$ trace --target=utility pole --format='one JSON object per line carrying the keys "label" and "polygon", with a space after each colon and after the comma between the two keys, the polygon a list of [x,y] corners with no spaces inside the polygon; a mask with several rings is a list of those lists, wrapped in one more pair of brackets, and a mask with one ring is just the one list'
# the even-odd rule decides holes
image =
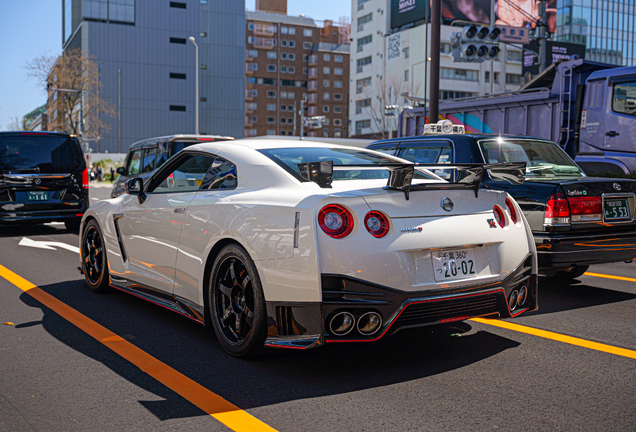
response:
{"label": "utility pole", "polygon": [[[297,124],[297,115],[294,115],[293,131],[293,135],[296,136]],[[294,113],[296,113],[296,104],[297,104],[295,100],[294,102]]]}
{"label": "utility pole", "polygon": [[121,69],[118,69],[118,153],[121,153]]}
{"label": "utility pole", "polygon": [[432,0],[431,15],[431,62],[430,85],[430,123],[437,123],[439,115],[439,88],[440,66],[440,49],[441,15],[441,0]]}
{"label": "utility pole", "polygon": [[299,113],[300,117],[300,140],[303,140],[304,130],[304,109],[305,97],[303,97],[301,101]]}
{"label": "utility pole", "polygon": [[547,16],[546,1],[539,1],[539,8],[540,20],[537,26],[537,33],[539,45],[539,73],[543,72],[547,66],[547,22]]}
{"label": "utility pole", "polygon": [[200,67],[199,62],[199,48],[194,37],[190,35],[189,39],[193,44],[195,48],[195,135],[199,135],[199,104],[200,100],[199,89],[199,71]]}

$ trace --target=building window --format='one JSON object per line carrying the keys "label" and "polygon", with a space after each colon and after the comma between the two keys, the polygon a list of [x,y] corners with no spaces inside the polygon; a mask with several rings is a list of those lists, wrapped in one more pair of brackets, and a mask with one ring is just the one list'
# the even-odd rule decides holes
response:
{"label": "building window", "polygon": [[268,124],[275,124],[276,120],[276,118],[274,117],[267,117],[267,120],[266,120]]}
{"label": "building window", "polygon": [[360,94],[363,92],[364,88],[370,85],[371,85],[371,80],[372,80],[371,76],[366,78],[360,79],[356,81],[356,94]]}
{"label": "building window", "polygon": [[277,57],[277,53],[274,51],[268,51],[267,54],[267,58],[270,59],[276,59]]}
{"label": "building window", "polygon": [[311,42],[303,42],[303,48],[306,49],[310,49],[308,50],[312,49],[313,46]]}
{"label": "building window", "polygon": [[172,111],[185,112],[186,110],[186,106],[180,105],[170,105],[169,109]]}
{"label": "building window", "polygon": [[282,124],[286,124],[286,118],[282,117],[280,119],[280,123]]}
{"label": "building window", "polygon": [[313,34],[313,33],[312,29],[303,29],[303,36],[307,37],[311,37]]}
{"label": "building window", "polygon": [[275,98],[276,96],[276,91],[267,91],[267,97],[270,98]]}
{"label": "building window", "polygon": [[288,73],[295,73],[295,67],[293,66],[289,66],[288,69]]}
{"label": "building window", "polygon": [[330,110],[329,106],[327,105],[323,105],[322,109],[323,113],[328,113]]}
{"label": "building window", "polygon": [[334,87],[337,88],[342,88],[343,86],[343,82],[339,80],[335,80],[337,81],[334,81]]}
{"label": "building window", "polygon": [[516,85],[520,85],[522,76],[518,74],[508,74],[507,72],[506,77],[506,84]]}
{"label": "building window", "polygon": [[178,2],[170,2],[170,7],[173,8],[185,9],[187,8],[187,4],[186,3]]}
{"label": "building window", "polygon": [[372,42],[372,35],[369,35],[362,38],[357,39],[357,51],[359,52],[363,51],[363,46]]}
{"label": "building window", "polygon": [[[342,124],[342,120],[340,119],[334,119],[333,123],[335,127],[336,126],[341,126]],[[335,113],[335,108],[334,111]]]}
{"label": "building window", "polygon": [[308,62],[309,58],[309,55],[303,55],[303,62]]}
{"label": "building window", "polygon": [[323,67],[323,73],[326,74],[330,74],[330,68],[328,67]]}
{"label": "building window", "polygon": [[334,132],[334,137],[336,138],[340,138],[342,137],[342,133],[340,129],[335,129]]}
{"label": "building window", "polygon": [[254,23],[250,22],[249,24],[248,22],[248,30],[253,31],[254,29]]}
{"label": "building window", "polygon": [[330,81],[328,80],[323,80],[323,86],[325,87],[329,87],[330,85]]}
{"label": "building window", "polygon": [[186,44],[186,39],[184,38],[170,37],[170,43],[181,44]]}
{"label": "building window", "polygon": [[367,129],[371,127],[371,123],[370,118],[366,120],[356,121],[355,125],[356,133],[357,135],[361,134],[363,129]]}
{"label": "building window", "polygon": [[404,73],[404,81],[408,82],[409,80],[409,72],[410,72],[409,70],[405,70]]}
{"label": "building window", "polygon": [[288,54],[288,58],[290,61],[294,61],[295,59],[295,54],[291,53]]}
{"label": "building window", "polygon": [[270,72],[276,72],[277,68],[276,65],[272,65],[271,64],[267,65],[267,71]]}
{"label": "building window", "polygon": [[343,68],[334,68],[334,74],[337,75],[343,75]]}
{"label": "building window", "polygon": [[281,99],[286,99],[287,97],[287,92],[285,91],[281,91],[280,94]]}
{"label": "building window", "polygon": [[370,56],[360,59],[357,60],[357,73],[359,73],[363,71],[363,68],[364,66],[372,63],[372,58],[373,57]]}
{"label": "building window", "polygon": [[331,58],[330,54],[324,54],[323,57],[324,61],[330,61],[331,59]]}
{"label": "building window", "polygon": [[447,68],[441,68],[440,78],[447,79],[457,80],[472,81],[479,81],[479,71]]}
{"label": "building window", "polygon": [[201,70],[207,70],[207,65],[205,64],[201,64],[200,67]]}
{"label": "building window", "polygon": [[171,79],[186,79],[186,74],[184,73],[170,73],[169,75]]}
{"label": "building window", "polygon": [[274,104],[267,104],[267,110],[270,111],[276,111],[276,105]]}
{"label": "building window", "polygon": [[207,37],[207,32],[200,32],[200,37]]}
{"label": "building window", "polygon": [[441,99],[444,100],[451,99],[466,98],[476,96],[479,94],[475,93],[467,92],[451,91],[442,91],[441,94]]}
{"label": "building window", "polygon": [[283,47],[287,47],[287,40],[281,40],[280,46]]}
{"label": "building window", "polygon": [[443,54],[450,54],[451,52],[451,47],[450,43],[448,43],[442,42],[440,45],[440,53]]}
{"label": "building window", "polygon": [[360,17],[359,17],[357,22],[358,24],[357,31],[361,31],[364,30],[364,24],[365,24],[372,21],[372,13],[371,13]]}
{"label": "building window", "polygon": [[335,106],[333,111],[335,112],[333,113],[342,113],[342,107],[338,106]]}
{"label": "building window", "polygon": [[[495,83],[499,83],[499,72],[494,72],[494,81]],[[490,82],[490,73],[491,72],[487,71],[485,73],[485,82]]]}
{"label": "building window", "polygon": [[281,66],[280,71],[281,69],[281,73],[287,73],[287,66]]}
{"label": "building window", "polygon": [[283,104],[280,106],[280,110],[282,111],[286,111],[287,110],[287,106]]}
{"label": "building window", "polygon": [[308,68],[303,68],[302,72],[304,75],[308,75]]}
{"label": "building window", "polygon": [[267,135],[275,135],[276,133],[276,131],[274,130],[268,129],[267,131]]}
{"label": "building window", "polygon": [[508,50],[507,53],[507,61],[521,63],[522,61],[522,53],[523,52],[519,51]]}
{"label": "building window", "polygon": [[410,47],[406,47],[405,49],[404,47],[404,55],[405,59],[408,59],[410,56]]}
{"label": "building window", "polygon": [[334,96],[334,100],[339,101],[340,101],[344,98],[343,97],[341,93],[335,93]]}
{"label": "building window", "polygon": [[294,99],[295,97],[295,96],[294,92],[287,92],[287,98],[290,99]]}
{"label": "building window", "polygon": [[343,56],[341,55],[334,55],[334,61],[337,62],[341,62],[339,63],[343,62]]}
{"label": "building window", "polygon": [[290,48],[294,48],[295,46],[295,41],[291,40],[287,42],[289,43],[288,44]]}
{"label": "building window", "polygon": [[208,0],[200,0],[200,3],[205,5],[208,4]]}
{"label": "building window", "polygon": [[369,98],[365,99],[356,101],[356,114],[361,114],[364,108],[369,107],[370,107],[371,103],[371,99]]}
{"label": "building window", "polygon": [[324,92],[323,95],[323,100],[329,100],[330,98],[330,93],[326,92]]}
{"label": "building window", "polygon": [[330,129],[327,128],[323,129],[323,137],[329,137],[329,130]]}
{"label": "building window", "polygon": [[295,35],[295,29],[294,27],[290,27],[289,30],[289,34],[291,35]]}
{"label": "building window", "polygon": [[281,29],[281,34],[288,34],[288,27],[282,26]]}
{"label": "building window", "polygon": [[281,53],[280,58],[283,60],[287,60],[287,54],[285,53]]}

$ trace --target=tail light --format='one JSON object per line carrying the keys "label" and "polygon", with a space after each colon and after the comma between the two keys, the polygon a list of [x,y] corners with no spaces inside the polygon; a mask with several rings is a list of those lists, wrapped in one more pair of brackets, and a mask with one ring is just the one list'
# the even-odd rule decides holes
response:
{"label": "tail light", "polygon": [[387,216],[380,212],[376,211],[370,211],[365,217],[364,221],[365,227],[370,234],[375,237],[378,238],[384,237],[388,232],[390,227],[390,224]]}
{"label": "tail light", "polygon": [[546,206],[544,223],[547,225],[568,224],[570,223],[570,208],[568,204],[568,201],[563,193],[560,192],[549,197]]}
{"label": "tail light", "polygon": [[572,197],[568,198],[571,214],[571,222],[600,221],[602,220],[602,201],[601,197],[590,197],[584,196],[582,197]]}
{"label": "tail light", "polygon": [[88,189],[89,187],[89,178],[88,171],[89,170],[85,169],[82,174],[82,188],[84,189]]}
{"label": "tail light", "polygon": [[494,216],[496,221],[502,229],[505,225],[505,220],[504,215],[502,210],[499,206],[495,205],[493,209]]}
{"label": "tail light", "polygon": [[513,224],[516,224],[518,220],[516,210],[514,206],[509,198],[507,198],[505,202],[506,206],[507,209],[510,215],[511,220]]}
{"label": "tail light", "polygon": [[333,238],[343,238],[350,234],[354,226],[354,222],[352,214],[343,206],[334,204],[330,204],[321,209],[318,215],[318,221],[321,228],[326,234]]}

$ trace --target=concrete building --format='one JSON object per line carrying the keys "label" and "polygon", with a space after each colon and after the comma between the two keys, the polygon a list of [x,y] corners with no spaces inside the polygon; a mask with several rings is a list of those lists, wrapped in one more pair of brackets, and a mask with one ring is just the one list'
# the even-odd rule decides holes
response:
{"label": "concrete building", "polygon": [[[351,124],[350,134],[356,137],[376,138],[388,136],[386,131],[397,130],[397,118],[390,119],[384,118],[384,106],[389,105],[407,106],[409,102],[400,96],[405,93],[411,96],[428,99],[430,66],[427,60],[430,56],[430,25],[421,20],[413,23],[400,30],[391,30],[390,18],[391,0],[352,0],[352,14],[351,95],[349,101]],[[490,60],[481,63],[454,62],[451,53],[450,38],[452,33],[459,31],[457,27],[442,25],[441,31],[440,68],[440,99],[452,99],[517,90],[521,84],[522,62],[522,50],[501,45],[501,51],[492,65],[494,79],[492,92],[490,86]]]}
{"label": "concrete building", "polygon": [[245,5],[243,1],[187,0],[170,1],[140,0],[63,0],[63,30],[62,41],[64,49],[78,48],[97,62],[103,86],[100,96],[121,113],[113,118],[105,119],[111,128],[100,141],[89,143],[94,151],[125,152],[131,143],[148,137],[195,132],[195,47],[187,38],[194,36],[199,48],[200,96],[200,133],[241,137],[243,133],[244,109],[244,43]]}
{"label": "concrete building", "polygon": [[287,15],[287,0],[257,0],[256,11],[246,11],[245,94],[245,136],[278,135],[290,136],[299,135],[301,118],[298,114],[304,97],[305,115],[311,116],[318,115],[327,117],[321,127],[303,130],[306,136],[322,136],[337,137],[346,136],[348,80],[349,72],[349,28],[347,23],[336,25],[331,21],[326,21],[320,28],[313,19],[303,16],[296,17]]}

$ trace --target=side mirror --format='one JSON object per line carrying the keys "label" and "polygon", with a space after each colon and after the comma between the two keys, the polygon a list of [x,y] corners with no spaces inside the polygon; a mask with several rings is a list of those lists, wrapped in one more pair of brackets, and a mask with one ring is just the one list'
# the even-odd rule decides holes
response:
{"label": "side mirror", "polygon": [[125,189],[126,193],[130,195],[134,195],[138,197],[139,204],[141,204],[145,201],[146,197],[143,188],[143,179],[138,177],[126,181],[125,185]]}
{"label": "side mirror", "polygon": [[116,170],[117,173],[121,175],[125,175],[125,168],[123,167],[118,167]]}

